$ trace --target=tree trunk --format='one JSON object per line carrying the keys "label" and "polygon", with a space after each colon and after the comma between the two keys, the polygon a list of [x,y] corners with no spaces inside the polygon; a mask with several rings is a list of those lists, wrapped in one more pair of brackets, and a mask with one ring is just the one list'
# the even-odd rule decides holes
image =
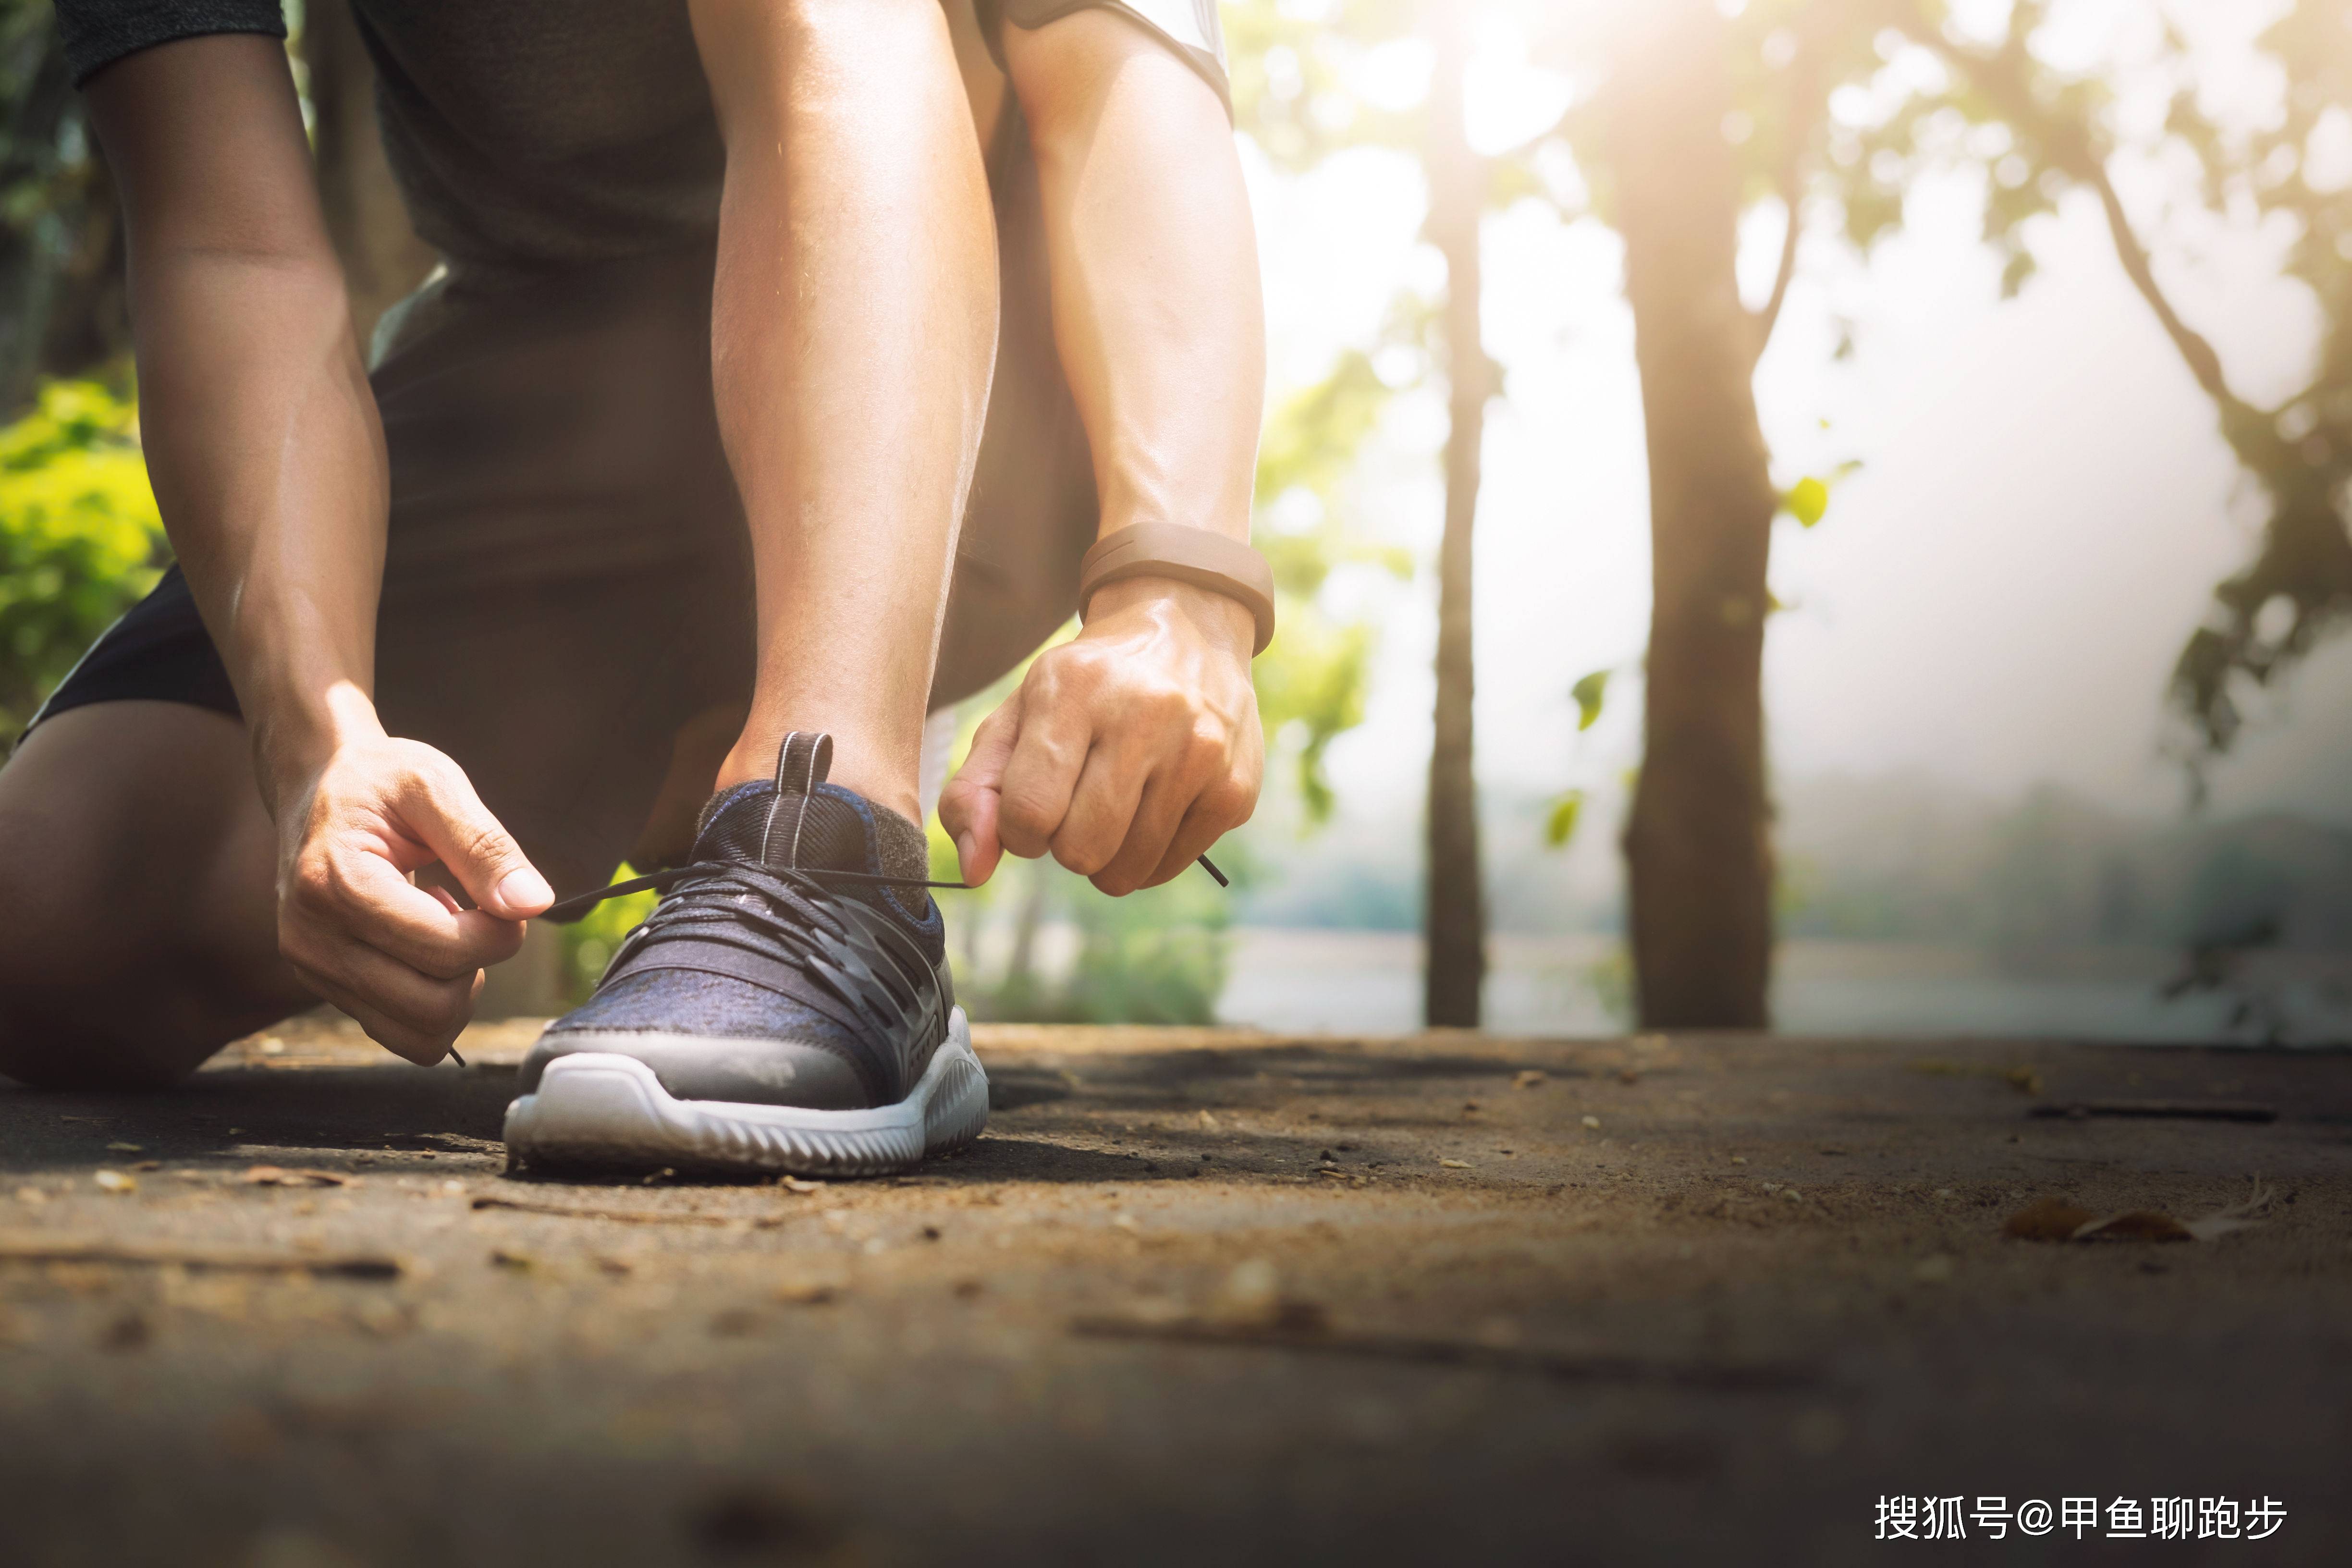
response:
{"label": "tree trunk", "polygon": [[315,118],[315,151],[324,219],[344,268],[356,330],[363,353],[383,311],[418,286],[438,258],[414,233],[383,147],[376,110],[373,67],[348,0],[309,0],[299,46],[310,74],[310,92]]}
{"label": "tree trunk", "polygon": [[1739,300],[1735,271],[1738,193],[1730,149],[1719,131],[1731,104],[1723,23],[1712,0],[1650,0],[1632,31],[1609,110],[1609,128],[1645,416],[1652,503],[1654,605],[1646,670],[1645,752],[1625,841],[1640,1020],[1646,1028],[1767,1026],[1773,882],[1760,683],[1769,528],[1778,505],[1751,390],[1759,329]]}
{"label": "tree trunk", "polygon": [[53,18],[43,15],[10,39],[11,58],[1,58],[0,191],[8,193],[9,211],[0,217],[0,421],[12,416],[28,402],[42,377],[88,374],[126,356],[130,346],[122,229],[109,171],[84,122],[79,95],[72,90]]}
{"label": "tree trunk", "polygon": [[1446,259],[1448,281],[1442,335],[1452,422],[1444,452],[1444,520],[1438,562],[1438,623],[1433,741],[1428,789],[1425,1018],[1430,1026],[1478,1026],[1486,964],[1485,923],[1473,743],[1472,550],[1486,403],[1492,394],[1493,368],[1484,353],[1480,331],[1479,223],[1486,193],[1486,168],[1467,142],[1463,110],[1467,22],[1454,6],[1440,14],[1437,63],[1430,98],[1430,142],[1424,158],[1431,196],[1428,232]]}

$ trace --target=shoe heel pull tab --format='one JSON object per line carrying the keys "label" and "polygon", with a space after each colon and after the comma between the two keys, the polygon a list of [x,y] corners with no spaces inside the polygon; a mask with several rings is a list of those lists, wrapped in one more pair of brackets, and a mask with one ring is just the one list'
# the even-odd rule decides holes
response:
{"label": "shoe heel pull tab", "polygon": [[[798,868],[799,842],[811,795],[828,778],[835,745],[828,732],[789,731],[780,745],[773,792],[763,828],[759,858],[765,865]],[[784,850],[781,861],[772,855],[772,847]]]}
{"label": "shoe heel pull tab", "polygon": [[774,783],[778,795],[808,795],[827,780],[834,753],[834,743],[829,732],[793,731],[786,735],[780,746]]}

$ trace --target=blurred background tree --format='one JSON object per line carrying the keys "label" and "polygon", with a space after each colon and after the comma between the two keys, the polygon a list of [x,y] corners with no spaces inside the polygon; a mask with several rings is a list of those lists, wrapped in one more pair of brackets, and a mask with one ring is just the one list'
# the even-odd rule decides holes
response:
{"label": "blurred background tree", "polygon": [[[2022,228],[2074,188],[2096,196],[2119,264],[2215,408],[2220,432],[2265,499],[2267,513],[2252,560],[2217,586],[2210,617],[2189,637],[2171,675],[2170,696],[2189,731],[2179,753],[2194,781],[2239,738],[2244,692],[2276,682],[2352,617],[2352,179],[2343,150],[2352,143],[2352,2],[2322,0],[2273,4],[2257,50],[2283,84],[2276,119],[2251,125],[2215,117],[2191,43],[2166,6],[2161,56],[2144,66],[2171,84],[2169,111],[2157,134],[2127,142],[2115,118],[2116,83],[2049,65],[2036,39],[2053,22],[2053,0],[2019,0],[2002,16],[1967,28],[1941,0],[1822,0],[1817,7],[1788,6],[1797,23],[1820,30],[1811,11],[1832,18],[1851,58],[1866,37],[1877,65],[1907,51],[1929,63],[1893,108],[1833,142],[1829,171],[1854,242],[1866,247],[1901,223],[1901,191],[1925,169],[1974,163],[1987,174],[1986,237],[2008,257],[2007,286],[2013,293],[2034,268]],[[2282,269],[2307,289],[2321,316],[2316,352],[2302,385],[2264,407],[2238,395],[2213,344],[2177,310],[2164,281],[2158,236],[2196,220],[2282,228],[2290,236]],[[2120,152],[2186,163],[2168,213],[2134,216],[2109,168]]]}
{"label": "blurred background tree", "polygon": [[112,182],[69,83],[48,0],[0,0],[0,418],[13,417],[31,403],[43,378],[83,375],[125,360],[129,342],[123,240]]}
{"label": "blurred background tree", "polygon": [[[1465,98],[1472,19],[1465,7],[1391,0],[1340,0],[1308,13],[1274,0],[1228,6],[1237,124],[1277,167],[1297,174],[1345,149],[1378,145],[1418,158],[1428,195],[1424,235],[1444,261],[1444,287],[1438,298],[1400,297],[1385,346],[1408,348],[1446,392],[1448,424],[1443,457],[1444,521],[1435,565],[1437,637],[1432,747],[1424,823],[1423,1021],[1433,1026],[1478,1026],[1486,970],[1486,920],[1475,758],[1474,547],[1486,405],[1503,388],[1481,336],[1481,222],[1496,205],[1538,188],[1508,153],[1499,159],[1479,153],[1469,142]],[[1357,90],[1351,72],[1372,48],[1416,37],[1428,43],[1433,64],[1426,100],[1412,113],[1382,109]],[[1340,372],[1375,385],[1370,364],[1343,361]],[[1393,378],[1388,390],[1403,390],[1416,376]]]}

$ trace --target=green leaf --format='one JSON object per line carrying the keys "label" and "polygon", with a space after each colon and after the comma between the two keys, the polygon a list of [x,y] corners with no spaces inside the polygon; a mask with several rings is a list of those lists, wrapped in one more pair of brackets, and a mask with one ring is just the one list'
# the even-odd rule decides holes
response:
{"label": "green leaf", "polygon": [[1607,669],[1594,671],[1579,679],[1571,688],[1570,694],[1579,708],[1578,729],[1580,732],[1589,730],[1601,718],[1606,687],[1612,672]]}
{"label": "green leaf", "polygon": [[1555,801],[1547,819],[1545,836],[1547,844],[1553,848],[1562,847],[1571,840],[1576,830],[1586,796],[1583,790],[1569,790]]}
{"label": "green leaf", "polygon": [[1810,477],[1800,480],[1784,497],[1784,507],[1804,527],[1809,529],[1819,523],[1826,513],[1829,500],[1829,487],[1823,480]]}

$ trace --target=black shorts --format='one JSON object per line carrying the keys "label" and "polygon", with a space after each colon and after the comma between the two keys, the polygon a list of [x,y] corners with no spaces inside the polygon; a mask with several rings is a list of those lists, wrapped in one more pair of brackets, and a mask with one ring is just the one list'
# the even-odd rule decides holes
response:
{"label": "black shorts", "polygon": [[[628,851],[655,803],[681,727],[700,713],[748,702],[754,666],[751,576],[744,520],[717,432],[709,349],[712,256],[705,250],[545,279],[524,289],[475,290],[455,282],[419,298],[372,378],[390,451],[390,515],[376,651],[376,703],[388,731],[448,752],[559,889],[600,884]],[[1004,294],[998,364],[934,682],[935,708],[984,689],[1075,613],[1078,561],[1096,535],[1097,500],[1088,451],[1052,343],[1034,169],[1026,156],[992,158]],[[139,698],[239,711],[224,668],[177,567],[97,642],[34,720],[91,703]],[[998,153],[1026,138],[1008,126]]]}

